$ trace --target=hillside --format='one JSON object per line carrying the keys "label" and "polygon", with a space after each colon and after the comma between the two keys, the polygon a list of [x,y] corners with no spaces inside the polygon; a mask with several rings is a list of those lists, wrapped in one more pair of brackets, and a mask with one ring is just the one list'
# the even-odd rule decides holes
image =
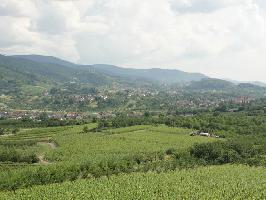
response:
{"label": "hillside", "polygon": [[200,79],[208,77],[204,75],[199,73],[189,73],[178,70],[161,69],[157,68],[147,69],[142,69],[124,68],[112,65],[102,64],[84,65],[80,65],[65,61],[58,58],[49,56],[33,55],[17,55],[13,57],[21,58],[25,59],[44,64],[48,64],[64,66],[69,67],[80,70],[84,70],[89,69],[97,73],[103,74],[107,76],[118,78],[134,80],[138,80],[139,79],[149,81],[154,81],[162,83],[169,83],[167,84],[175,83],[195,81],[202,80]]}
{"label": "hillside", "polygon": [[145,69],[141,69],[123,68],[115,66],[110,65],[96,64],[97,65],[92,65],[95,69],[97,71],[105,74],[108,75],[119,77],[134,79],[139,79],[137,78],[145,79],[162,83],[170,84],[175,83],[181,83],[193,81],[197,81],[208,77],[204,75],[199,73],[189,73],[178,70],[163,69],[157,68]]}
{"label": "hillside", "polygon": [[224,90],[233,89],[236,85],[228,81],[223,80],[219,79],[209,78],[207,79],[203,79],[199,81],[195,81],[191,82],[191,83],[187,88],[187,89],[200,90]]}
{"label": "hillside", "polygon": [[[222,101],[243,96],[249,96],[251,99],[263,97],[266,93],[266,88],[247,83],[235,84],[224,80],[209,78],[202,74],[182,72],[178,70],[160,69],[156,68],[148,69],[139,69],[123,68],[111,65],[96,64],[94,65],[79,65],[53,57],[47,56],[32,55],[26,56],[0,56],[0,96],[0,108],[23,109],[29,110],[34,109],[40,110],[47,109],[51,110],[86,111],[123,110],[142,111],[147,109],[154,110],[158,110],[177,109],[177,106],[192,108],[187,102],[194,99],[195,105],[204,105],[214,107]],[[210,100],[213,103],[205,103]]]}
{"label": "hillside", "polygon": [[80,82],[99,85],[106,84],[110,82],[110,77],[107,77],[98,73],[93,72],[89,69],[76,69],[66,65],[60,65],[64,63],[47,62],[43,62],[38,60],[34,61],[29,59],[20,58],[22,57],[6,56],[0,55],[1,84],[2,86],[12,82],[18,85],[25,84],[34,85],[46,83],[52,84],[69,82],[74,80]]}
{"label": "hillside", "polygon": [[15,56],[11,56],[15,58],[20,58],[29,60],[40,63],[55,64],[65,66],[72,67],[76,65],[72,63],[55,57],[51,56],[35,55],[13,55]]}
{"label": "hillside", "polygon": [[251,83],[233,83],[229,81],[219,79],[209,78],[205,78],[199,81],[193,81],[185,88],[189,90],[206,91],[216,91],[233,92],[231,91],[237,92],[246,93],[246,96],[249,93],[255,92],[256,93],[266,93],[266,88],[261,86],[256,85]]}

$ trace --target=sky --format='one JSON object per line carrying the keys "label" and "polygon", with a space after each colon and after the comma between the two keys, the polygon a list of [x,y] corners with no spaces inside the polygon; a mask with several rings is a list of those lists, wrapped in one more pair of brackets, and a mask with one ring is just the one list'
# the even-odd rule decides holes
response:
{"label": "sky", "polygon": [[74,62],[84,64],[94,64],[99,63],[112,64],[124,67],[141,68],[151,68],[155,67],[177,69],[189,72],[200,72],[212,77],[248,81],[261,81],[266,82],[266,0],[22,0],[0,0],[0,53],[8,55],[15,54],[37,54],[54,56]]}

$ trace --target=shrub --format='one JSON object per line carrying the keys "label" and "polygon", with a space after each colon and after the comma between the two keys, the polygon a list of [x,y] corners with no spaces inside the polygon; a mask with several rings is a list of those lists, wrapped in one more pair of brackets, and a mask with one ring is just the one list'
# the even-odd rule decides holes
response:
{"label": "shrub", "polygon": [[241,141],[240,142],[232,141],[228,141],[226,142],[218,142],[210,143],[196,144],[190,149],[190,153],[193,157],[204,160],[206,163],[213,164],[221,164],[239,162],[246,162],[247,159],[252,158],[260,153],[255,149],[253,145],[249,143]]}
{"label": "shrub", "polygon": [[0,128],[0,135],[4,135],[5,130],[2,128]]}
{"label": "shrub", "polygon": [[18,128],[14,128],[13,130],[12,128],[12,134],[16,134],[20,131],[19,130]]}
{"label": "shrub", "polygon": [[89,130],[88,126],[84,126],[83,129],[84,134],[85,133],[89,132]]}
{"label": "shrub", "polygon": [[13,147],[9,147],[5,148],[1,148],[0,151],[0,162],[10,162],[21,163],[19,162],[28,163],[34,163],[38,162],[38,158],[37,157],[34,153],[35,152],[31,152],[24,150],[18,150]]}

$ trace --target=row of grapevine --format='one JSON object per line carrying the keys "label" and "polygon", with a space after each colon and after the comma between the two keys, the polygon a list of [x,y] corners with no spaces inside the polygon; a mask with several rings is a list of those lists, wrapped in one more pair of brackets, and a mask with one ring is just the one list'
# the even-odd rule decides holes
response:
{"label": "row of grapevine", "polygon": [[225,165],[223,166],[218,166],[202,167],[194,169],[175,171],[157,174],[152,172],[146,173],[140,173],[124,174],[108,177],[103,177],[98,179],[80,180],[73,182],[67,182],[60,184],[55,184],[44,186],[40,186],[19,190],[16,193],[8,192],[0,194],[2,199],[106,199],[181,199],[262,199],[266,198],[266,168],[255,168],[239,165]]}

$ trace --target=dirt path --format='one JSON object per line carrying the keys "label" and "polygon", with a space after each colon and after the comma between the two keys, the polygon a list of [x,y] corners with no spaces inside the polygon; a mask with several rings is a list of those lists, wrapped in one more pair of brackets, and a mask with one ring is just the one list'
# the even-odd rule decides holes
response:
{"label": "dirt path", "polygon": [[51,163],[45,160],[43,155],[39,155],[38,157],[39,161],[39,165],[40,164],[46,165],[51,164]]}
{"label": "dirt path", "polygon": [[37,144],[43,145],[47,145],[48,146],[52,149],[56,149],[57,147],[58,146],[54,143],[52,142],[48,142],[42,141],[44,142],[38,142]]}
{"label": "dirt path", "polygon": [[[45,145],[49,147],[51,149],[56,149],[57,147],[57,145],[53,142],[44,141],[36,143],[40,145]],[[52,163],[44,159],[44,151],[43,153],[37,156],[39,160],[39,162],[37,163],[45,165],[52,164]]]}

